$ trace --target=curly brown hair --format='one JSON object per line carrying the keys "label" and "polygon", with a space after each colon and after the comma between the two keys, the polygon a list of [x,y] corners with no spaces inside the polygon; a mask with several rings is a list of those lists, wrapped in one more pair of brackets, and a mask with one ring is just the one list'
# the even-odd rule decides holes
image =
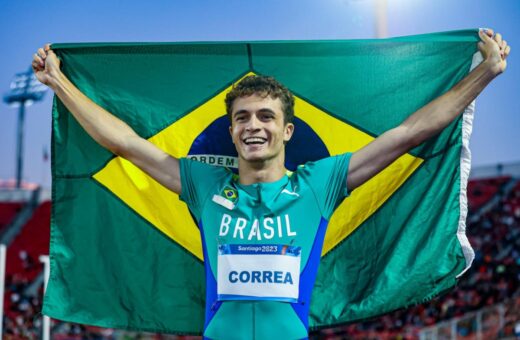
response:
{"label": "curly brown hair", "polygon": [[274,78],[269,76],[251,75],[245,77],[239,82],[233,85],[233,87],[231,91],[227,93],[225,100],[228,117],[231,119],[232,109],[235,99],[252,95],[257,94],[265,98],[265,97],[269,96],[274,99],[279,98],[282,104],[282,108],[284,115],[284,124],[292,123],[294,116],[294,98],[291,92]]}

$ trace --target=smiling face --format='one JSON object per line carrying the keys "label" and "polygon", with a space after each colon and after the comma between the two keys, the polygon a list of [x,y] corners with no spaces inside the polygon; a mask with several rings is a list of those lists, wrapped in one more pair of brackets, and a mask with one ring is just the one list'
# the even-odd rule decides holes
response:
{"label": "smiling face", "polygon": [[240,159],[247,162],[266,162],[277,158],[283,165],[285,154],[285,143],[289,141],[294,131],[294,125],[291,123],[285,123],[280,99],[274,99],[269,95],[265,97],[255,94],[248,96],[236,98],[233,104],[231,115],[231,123],[230,132]]}

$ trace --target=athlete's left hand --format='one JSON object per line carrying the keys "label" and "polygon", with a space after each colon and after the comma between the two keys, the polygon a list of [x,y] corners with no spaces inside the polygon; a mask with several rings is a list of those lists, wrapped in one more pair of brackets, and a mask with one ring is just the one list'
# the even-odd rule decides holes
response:
{"label": "athlete's left hand", "polygon": [[506,42],[499,33],[494,34],[494,31],[491,29],[481,29],[479,32],[481,42],[478,43],[478,47],[483,56],[485,64],[488,64],[491,69],[496,75],[500,74],[505,71],[507,64],[506,60],[509,54],[511,49]]}

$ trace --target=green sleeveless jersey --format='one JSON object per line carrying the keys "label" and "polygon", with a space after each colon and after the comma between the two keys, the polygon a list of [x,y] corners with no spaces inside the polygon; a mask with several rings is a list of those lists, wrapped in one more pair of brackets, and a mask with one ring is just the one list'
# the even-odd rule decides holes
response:
{"label": "green sleeveless jersey", "polygon": [[236,175],[226,168],[212,166],[184,158],[180,160],[182,191],[180,198],[187,203],[200,229],[203,249],[206,279],[206,304],[204,337],[212,339],[300,339],[308,337],[308,317],[311,294],[318,267],[327,224],[334,210],[348,194],[346,190],[346,178],[351,154],[347,153],[299,166],[295,172],[290,172],[278,181],[248,185],[240,184]]}

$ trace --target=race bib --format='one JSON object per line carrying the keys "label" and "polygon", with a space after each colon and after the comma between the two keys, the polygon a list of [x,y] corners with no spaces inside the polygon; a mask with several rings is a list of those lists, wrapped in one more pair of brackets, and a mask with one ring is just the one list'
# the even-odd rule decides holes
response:
{"label": "race bib", "polygon": [[264,300],[290,302],[298,302],[301,253],[301,247],[282,245],[249,245],[226,244],[218,246],[217,291],[219,300]]}

